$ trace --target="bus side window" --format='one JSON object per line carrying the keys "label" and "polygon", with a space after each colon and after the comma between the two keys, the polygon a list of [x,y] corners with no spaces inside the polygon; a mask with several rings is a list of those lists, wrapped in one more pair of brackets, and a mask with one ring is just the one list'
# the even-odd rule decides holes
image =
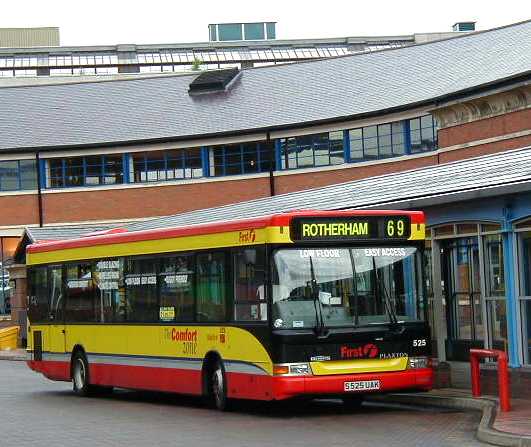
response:
{"label": "bus side window", "polygon": [[194,263],[193,255],[189,254],[181,254],[178,256],[165,257],[161,259],[161,267],[158,275],[158,279],[160,296],[159,321],[163,322],[168,321],[176,321],[189,322],[194,320]]}
{"label": "bus side window", "polygon": [[159,321],[159,313],[157,285],[158,258],[128,258],[126,262],[125,284],[126,296],[126,307],[125,312],[127,321],[134,322],[154,322]]}
{"label": "bus side window", "polygon": [[96,315],[93,283],[92,274],[92,265],[89,263],[80,263],[67,265],[67,275],[66,279],[67,297],[65,311],[65,317],[66,321],[79,322],[96,322]]}
{"label": "bus side window", "polygon": [[30,270],[30,286],[28,304],[28,317],[32,324],[48,321],[49,313],[49,297],[47,283],[47,267],[35,267]]}
{"label": "bus side window", "polygon": [[124,310],[125,300],[124,277],[123,273],[124,267],[124,261],[122,257],[117,259],[108,259],[99,261],[95,263],[93,276],[95,291],[96,320],[103,323],[118,322],[124,321]]}
{"label": "bus side window", "polygon": [[226,255],[222,252],[216,252],[214,253],[202,253],[197,255],[197,290],[196,297],[197,321],[211,321],[218,322],[226,320],[226,298],[227,282]]}
{"label": "bus side window", "polygon": [[62,266],[53,266],[48,268],[48,280],[50,301],[49,316],[49,320],[57,322],[62,322],[64,318],[63,305],[64,307],[64,297],[62,275]]}
{"label": "bus side window", "polygon": [[265,251],[263,247],[239,249],[233,251],[234,271],[234,321],[263,321],[267,320],[267,310],[265,272]]}

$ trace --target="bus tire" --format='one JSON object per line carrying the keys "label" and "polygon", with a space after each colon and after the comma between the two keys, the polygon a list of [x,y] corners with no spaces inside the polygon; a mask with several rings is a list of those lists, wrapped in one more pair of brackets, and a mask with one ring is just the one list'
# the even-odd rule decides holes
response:
{"label": "bus tire", "polygon": [[90,384],[89,371],[89,367],[88,362],[85,355],[82,351],[77,351],[72,358],[71,373],[73,386],[73,390],[76,395],[83,397],[89,396],[93,394],[93,388]]}
{"label": "bus tire", "polygon": [[225,369],[222,361],[218,359],[213,366],[210,381],[211,396],[212,402],[215,408],[221,411],[227,411],[229,408],[229,402],[227,396],[227,382],[226,378]]}

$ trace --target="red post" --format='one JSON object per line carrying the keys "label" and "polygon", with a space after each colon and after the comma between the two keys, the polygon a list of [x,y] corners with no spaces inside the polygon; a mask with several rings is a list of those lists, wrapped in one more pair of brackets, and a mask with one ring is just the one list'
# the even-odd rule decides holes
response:
{"label": "red post", "polygon": [[510,391],[507,354],[502,351],[496,350],[474,349],[470,349],[471,374],[472,394],[473,397],[479,397],[481,394],[480,377],[479,358],[484,358],[489,357],[497,359],[498,367],[498,381],[500,408],[504,413],[510,411]]}
{"label": "red post", "polygon": [[471,353],[470,357],[471,367],[471,375],[472,397],[478,397],[481,395],[480,372],[479,360],[476,356]]}
{"label": "red post", "polygon": [[500,352],[498,359],[498,379],[499,393],[500,407],[501,411],[506,412],[510,411],[510,389],[508,369],[508,361],[507,356],[505,352]]}

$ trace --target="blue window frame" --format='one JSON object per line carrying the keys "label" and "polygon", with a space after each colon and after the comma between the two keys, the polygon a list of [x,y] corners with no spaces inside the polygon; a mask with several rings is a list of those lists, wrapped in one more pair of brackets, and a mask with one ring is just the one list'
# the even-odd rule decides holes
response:
{"label": "blue window frame", "polygon": [[344,148],[343,144],[344,140],[342,131],[331,132],[285,138],[281,140],[281,169],[293,169],[323,166],[336,165],[344,163]]}
{"label": "blue window frame", "polygon": [[0,191],[32,190],[37,188],[37,179],[36,160],[11,160],[9,161],[0,161]]}
{"label": "blue window frame", "polygon": [[210,148],[210,176],[222,176],[248,174],[264,172],[269,172],[270,158],[272,158],[274,165],[274,142],[250,142],[249,143],[215,146]]}
{"label": "blue window frame", "polygon": [[193,148],[189,149],[185,149],[139,153],[132,154],[133,180],[135,183],[146,182],[156,182],[197,178],[203,177],[203,172],[201,148]]}
{"label": "blue window frame", "polygon": [[424,116],[404,121],[399,121],[349,130],[348,132],[350,149],[349,156],[351,162],[364,161],[400,156],[405,154],[422,152],[437,149],[437,131],[434,119],[430,114]]}
{"label": "blue window frame", "polygon": [[392,157],[406,154],[406,142],[404,121],[395,122],[354,129],[349,130],[350,152],[350,161],[354,162],[359,161],[369,160]]}
{"label": "blue window frame", "polygon": [[122,184],[124,176],[123,167],[123,157],[121,154],[98,155],[79,157],[60,158],[47,160],[48,170],[48,180],[46,183],[47,187],[56,188]]}

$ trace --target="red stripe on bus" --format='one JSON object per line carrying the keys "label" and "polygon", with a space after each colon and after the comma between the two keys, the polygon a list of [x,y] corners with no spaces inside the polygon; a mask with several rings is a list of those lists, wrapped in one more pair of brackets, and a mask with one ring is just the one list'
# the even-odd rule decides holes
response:
{"label": "red stripe on bus", "polygon": [[405,389],[430,390],[433,386],[433,369],[420,369],[374,374],[368,373],[364,374],[348,375],[311,376],[303,377],[284,377],[278,376],[273,378],[273,392],[275,400],[281,400],[305,394],[310,395],[338,395],[345,394],[344,387],[344,382],[369,381],[380,380],[380,389],[373,392],[384,392]]}
{"label": "red stripe on bus", "polygon": [[420,211],[374,210],[354,210],[350,211],[296,211],[282,214],[222,223],[219,222],[183,227],[139,231],[130,233],[126,232],[84,237],[65,241],[44,242],[27,246],[27,253],[35,253],[90,246],[173,238],[176,237],[211,234],[234,231],[262,228],[269,226],[289,226],[292,219],[296,217],[351,216],[379,216],[406,215],[410,217],[412,224],[424,223],[424,214]]}
{"label": "red stripe on bus", "polygon": [[[433,387],[433,369],[419,369],[375,374],[370,373],[350,375],[341,375],[288,377],[229,372],[227,374],[228,397],[233,398],[263,400],[282,400],[303,395],[344,395],[344,382],[380,380],[380,389],[373,392],[384,392],[408,389],[429,390]],[[198,370],[121,365],[90,364],[90,379],[92,384],[137,389],[198,395],[202,395],[202,372]],[[70,362],[40,361],[27,361],[30,368],[54,380],[70,380]]]}

